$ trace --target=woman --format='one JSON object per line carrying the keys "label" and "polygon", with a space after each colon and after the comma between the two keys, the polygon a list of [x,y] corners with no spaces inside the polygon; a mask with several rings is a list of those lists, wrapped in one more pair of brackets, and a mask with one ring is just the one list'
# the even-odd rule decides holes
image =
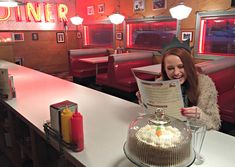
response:
{"label": "woman", "polygon": [[[166,80],[179,79],[181,86],[184,104],[184,108],[180,111],[182,115],[188,118],[196,118],[203,121],[207,125],[207,129],[213,129],[218,130],[221,124],[218,106],[217,103],[217,91],[213,82],[209,77],[203,74],[197,73],[192,56],[191,55],[190,47],[185,45],[186,44],[180,43],[177,38],[177,42],[173,42],[164,49],[163,54],[161,67],[162,71],[162,75],[161,79]],[[140,99],[139,91],[136,96]]]}
{"label": "woman", "polygon": [[214,84],[212,80],[206,75],[197,73],[194,62],[189,50],[180,46],[179,48],[171,48],[164,52],[162,60],[162,79],[164,80],[179,79],[181,86],[184,103],[184,108],[181,109],[181,113],[186,117],[191,118],[196,118],[202,120],[207,125],[207,129],[213,129],[218,130],[221,124],[220,120],[219,111],[217,103],[217,92]]}

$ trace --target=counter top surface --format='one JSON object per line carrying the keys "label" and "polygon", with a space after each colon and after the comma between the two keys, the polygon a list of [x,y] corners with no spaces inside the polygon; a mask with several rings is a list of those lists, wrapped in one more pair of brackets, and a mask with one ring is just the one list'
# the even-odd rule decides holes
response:
{"label": "counter top surface", "polygon": [[[16,98],[4,101],[9,105],[34,129],[43,136],[44,135],[43,124],[45,121],[50,119],[49,105],[66,100],[72,101],[78,104],[78,110],[83,114],[84,128],[84,135],[85,147],[84,151],[77,153],[66,149],[66,154],[75,161],[79,161],[86,166],[91,167],[95,167],[99,166],[106,167],[131,167],[133,166],[125,156],[123,150],[123,146],[127,136],[128,124],[138,116],[138,113],[141,109],[139,105],[110,95],[69,82],[47,74],[24,67],[0,60],[0,68],[9,68],[9,74],[13,75],[16,92]],[[235,162],[234,156],[235,154],[235,138],[231,136],[215,131],[209,131],[206,135],[204,144],[202,150],[202,154],[205,155],[206,162],[202,166],[219,167],[223,166],[230,167],[234,166]]]}

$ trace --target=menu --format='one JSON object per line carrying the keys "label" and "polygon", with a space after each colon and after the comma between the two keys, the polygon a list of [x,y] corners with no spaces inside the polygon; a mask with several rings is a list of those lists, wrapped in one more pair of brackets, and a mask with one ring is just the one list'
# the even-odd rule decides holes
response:
{"label": "menu", "polygon": [[183,121],[187,119],[185,117],[181,115],[180,109],[184,107],[184,106],[181,89],[179,80],[175,80],[161,81],[157,80],[153,81],[148,81],[142,80],[136,77],[137,82],[141,97],[141,100],[144,106],[148,112],[154,112],[158,110],[159,108],[163,110],[167,115],[174,117]]}

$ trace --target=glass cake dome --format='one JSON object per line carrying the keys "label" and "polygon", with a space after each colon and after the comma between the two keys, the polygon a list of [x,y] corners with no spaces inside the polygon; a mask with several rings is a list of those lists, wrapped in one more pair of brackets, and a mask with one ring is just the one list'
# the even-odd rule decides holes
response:
{"label": "glass cake dome", "polygon": [[135,120],[131,122],[128,131],[127,141],[124,145],[124,152],[128,159],[136,165],[143,167],[181,167],[190,166],[193,162],[195,158],[195,153],[194,153],[191,140],[192,138],[191,132],[188,126],[183,122],[179,120],[172,117],[166,115],[162,112],[157,112],[154,114],[149,114],[139,117]]}

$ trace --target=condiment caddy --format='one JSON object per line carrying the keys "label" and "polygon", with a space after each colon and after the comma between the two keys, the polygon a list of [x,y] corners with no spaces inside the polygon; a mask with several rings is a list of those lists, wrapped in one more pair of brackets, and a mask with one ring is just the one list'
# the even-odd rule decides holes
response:
{"label": "condiment caddy", "polygon": [[63,151],[62,146],[63,146],[76,152],[81,151],[84,149],[84,144],[83,123],[83,117],[80,112],[78,112],[77,108],[77,104],[67,100],[62,102],[51,105],[50,106],[50,117],[51,115],[50,121],[48,121],[42,126],[44,126],[44,130],[46,134],[47,140],[49,141],[52,139],[58,143],[59,150],[62,152]]}

